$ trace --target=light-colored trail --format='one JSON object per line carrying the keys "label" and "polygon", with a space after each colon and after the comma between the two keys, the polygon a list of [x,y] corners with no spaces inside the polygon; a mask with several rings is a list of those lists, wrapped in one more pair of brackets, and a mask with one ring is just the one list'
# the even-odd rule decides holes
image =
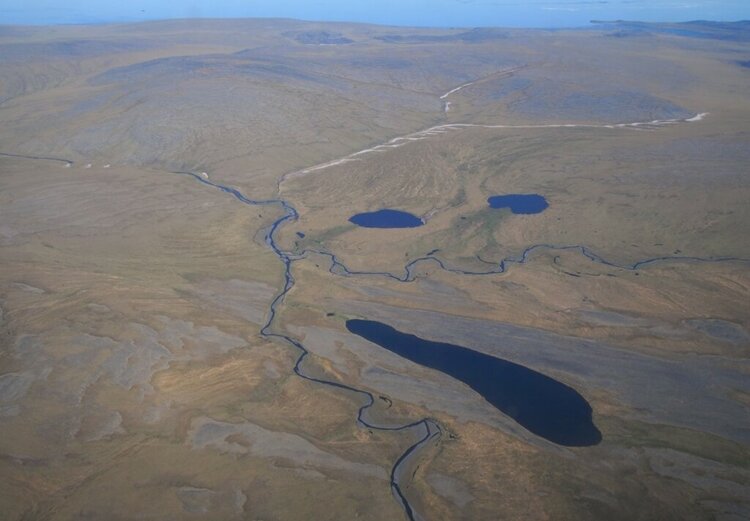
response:
{"label": "light-colored trail", "polygon": [[[378,276],[405,283],[415,280],[417,275],[414,270],[418,263],[431,262],[447,272],[473,276],[490,275],[504,273],[510,265],[526,264],[536,250],[576,250],[591,261],[615,268],[633,271],[651,264],[670,261],[689,262],[749,262],[739,258],[660,257],[642,260],[632,265],[621,265],[603,258],[582,245],[558,246],[551,244],[538,244],[528,247],[518,256],[506,257],[495,263],[492,269],[482,272],[473,272],[454,267],[430,253],[406,264],[402,275],[385,272],[359,272],[351,270],[332,253],[326,251],[306,250],[297,254],[282,250],[277,241],[277,233],[283,225],[299,218],[297,210],[289,203],[282,199],[253,200],[231,187],[210,181],[208,173],[173,172],[191,177],[203,184],[220,190],[231,195],[241,202],[250,206],[280,206],[283,212],[265,232],[265,242],[283,264],[284,270],[284,283],[269,306],[267,319],[259,333],[266,338],[285,341],[298,350],[298,357],[293,369],[294,373],[307,380],[358,395],[362,401],[357,413],[357,423],[369,429],[393,432],[417,432],[424,433],[395,462],[391,469],[390,484],[393,493],[410,521],[416,521],[422,518],[408,500],[406,485],[410,476],[406,471],[409,462],[419,457],[421,450],[443,434],[441,427],[435,420],[424,418],[400,425],[377,424],[370,420],[367,412],[375,403],[375,395],[370,391],[351,386],[336,380],[326,380],[307,374],[302,365],[309,352],[302,342],[275,330],[279,308],[296,283],[292,273],[292,264],[312,254],[322,255],[330,259],[330,273],[346,276]],[[338,159],[297,172],[307,173],[327,168],[350,161],[358,161],[360,156],[403,146],[413,141],[418,141],[449,132],[471,127],[492,129],[559,128],[599,128],[610,129],[633,128],[652,128],[684,122],[695,122],[704,119],[706,112],[690,118],[604,125],[563,124],[541,125],[506,125],[448,124],[435,126],[425,130],[392,139],[384,144],[362,150]],[[72,161],[55,158],[9,154],[0,154],[6,156],[60,162],[66,165],[73,165]]]}
{"label": "light-colored trail", "polygon": [[508,75],[511,75],[526,67],[526,65],[521,65],[500,70],[491,74],[463,84],[456,87],[448,91],[439,97],[439,99],[443,100],[447,98],[451,95],[467,87],[492,79],[498,79]]}
{"label": "light-colored trail", "polygon": [[625,123],[607,124],[534,124],[520,125],[456,123],[443,124],[402,136],[391,139],[385,143],[358,151],[334,160],[284,174],[278,181],[278,187],[279,193],[285,181],[350,162],[361,160],[362,156],[373,153],[381,152],[391,149],[399,148],[412,142],[425,140],[437,135],[467,128],[500,129],[572,129],[579,128],[616,130],[620,129],[643,130],[653,130],[660,127],[684,123],[698,122],[704,119],[709,113],[700,113],[689,118],[656,120]]}
{"label": "light-colored trail", "polygon": [[464,88],[474,84],[477,83],[478,79],[477,81],[468,82],[457,87],[451,90],[440,96],[440,99],[444,99],[451,95],[452,94]]}
{"label": "light-colored trail", "polygon": [[446,100],[451,95],[467,87],[492,79],[498,79],[511,76],[518,71],[526,67],[526,65],[519,66],[501,70],[490,75],[476,80],[465,83],[448,91],[439,97],[439,99],[444,101],[443,108],[445,113],[449,112],[451,108],[452,102]]}

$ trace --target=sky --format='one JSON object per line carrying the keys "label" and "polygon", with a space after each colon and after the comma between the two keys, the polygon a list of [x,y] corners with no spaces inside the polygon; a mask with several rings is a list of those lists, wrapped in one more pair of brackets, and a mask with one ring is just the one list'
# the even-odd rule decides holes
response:
{"label": "sky", "polygon": [[699,19],[725,21],[750,19],[750,0],[186,0],[128,0],[117,2],[109,0],[0,0],[0,24],[56,24],[124,22],[173,18],[216,17],[278,17],[326,21],[348,21],[407,26],[462,27],[496,26],[505,27],[578,27],[588,25],[590,20],[686,21]]}

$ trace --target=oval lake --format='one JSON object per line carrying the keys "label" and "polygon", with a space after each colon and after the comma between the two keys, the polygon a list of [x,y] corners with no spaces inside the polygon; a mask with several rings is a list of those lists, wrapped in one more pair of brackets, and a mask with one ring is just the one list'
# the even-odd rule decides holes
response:
{"label": "oval lake", "polygon": [[382,209],[374,212],[359,213],[351,217],[349,221],[361,227],[374,228],[410,228],[422,226],[424,223],[420,218],[410,213],[404,211],[391,209]]}
{"label": "oval lake", "polygon": [[349,331],[400,356],[423,366],[440,371],[465,383],[499,410],[533,433],[554,443],[566,446],[591,446],[599,443],[603,437],[592,421],[592,410],[588,402],[574,389],[550,377],[515,363],[456,345],[426,340],[413,335],[401,332],[383,323],[372,321],[355,319],[346,321],[346,326]]}
{"label": "oval lake", "polygon": [[491,208],[495,209],[504,208],[509,208],[513,214],[535,214],[543,212],[550,205],[545,198],[538,194],[508,194],[493,196],[488,198],[488,203]]}

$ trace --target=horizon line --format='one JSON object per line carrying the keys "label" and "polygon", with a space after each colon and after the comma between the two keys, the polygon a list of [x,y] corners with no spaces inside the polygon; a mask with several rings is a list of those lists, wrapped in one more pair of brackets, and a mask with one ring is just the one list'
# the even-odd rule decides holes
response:
{"label": "horizon line", "polygon": [[731,24],[750,23],[750,19],[717,20],[713,19],[695,19],[678,21],[670,20],[651,21],[619,19],[609,20],[590,19],[585,25],[556,26],[486,25],[468,25],[464,26],[395,24],[385,24],[373,22],[350,20],[326,20],[269,16],[226,17],[218,16],[205,16],[193,17],[180,17],[144,19],[120,20],[115,19],[103,21],[79,22],[0,23],[0,27],[85,27],[115,25],[132,25],[169,22],[212,21],[278,21],[316,24],[351,25],[402,28],[448,30],[488,29],[525,30],[563,30],[590,29],[598,25],[644,24],[649,25],[710,23]]}

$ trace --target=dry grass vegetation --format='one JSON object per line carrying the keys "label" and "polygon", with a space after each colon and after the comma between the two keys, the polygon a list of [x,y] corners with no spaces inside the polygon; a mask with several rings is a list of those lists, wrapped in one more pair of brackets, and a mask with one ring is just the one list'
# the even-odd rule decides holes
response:
{"label": "dry grass vegetation", "polygon": [[[640,26],[583,31],[427,30],[269,20],[224,20],[81,27],[0,27],[0,513],[7,520],[130,519],[399,519],[405,515],[388,486],[391,467],[417,435],[366,429],[355,421],[363,396],[303,380],[292,373],[298,352],[259,334],[273,299],[284,285],[283,265],[265,243],[270,225],[283,214],[278,206],[250,206],[176,171],[192,171],[258,199],[283,197],[300,215],[276,233],[281,247],[299,254],[291,269],[296,283],[280,307],[274,328],[302,341],[311,352],[302,365],[306,374],[369,390],[377,399],[367,418],[390,426],[433,417],[443,428],[442,436],[422,448],[403,472],[402,487],[420,519],[735,520],[750,517],[750,286],[749,77],[746,26]],[[458,381],[414,364],[346,332],[345,319],[377,319],[422,337],[460,344],[531,367],[574,387],[590,402],[604,442],[590,448],[560,448],[527,432]],[[393,207],[424,217],[424,227],[397,230],[359,228],[347,221],[351,214]],[[593,262],[578,250],[539,248],[503,273],[478,276],[446,271],[429,258],[411,267],[409,282],[399,282],[408,263],[429,254],[459,271],[488,271],[535,245],[582,246],[614,265]],[[543,193],[551,206],[539,215],[519,215],[487,208],[487,196],[506,193]],[[629,269],[637,261],[662,257],[747,259],[721,262],[670,259]],[[382,274],[345,275],[326,254],[332,254],[350,270]],[[350,156],[404,135],[385,148]],[[678,119],[672,124],[612,125]],[[506,125],[502,128],[449,126],[457,124]]]}

